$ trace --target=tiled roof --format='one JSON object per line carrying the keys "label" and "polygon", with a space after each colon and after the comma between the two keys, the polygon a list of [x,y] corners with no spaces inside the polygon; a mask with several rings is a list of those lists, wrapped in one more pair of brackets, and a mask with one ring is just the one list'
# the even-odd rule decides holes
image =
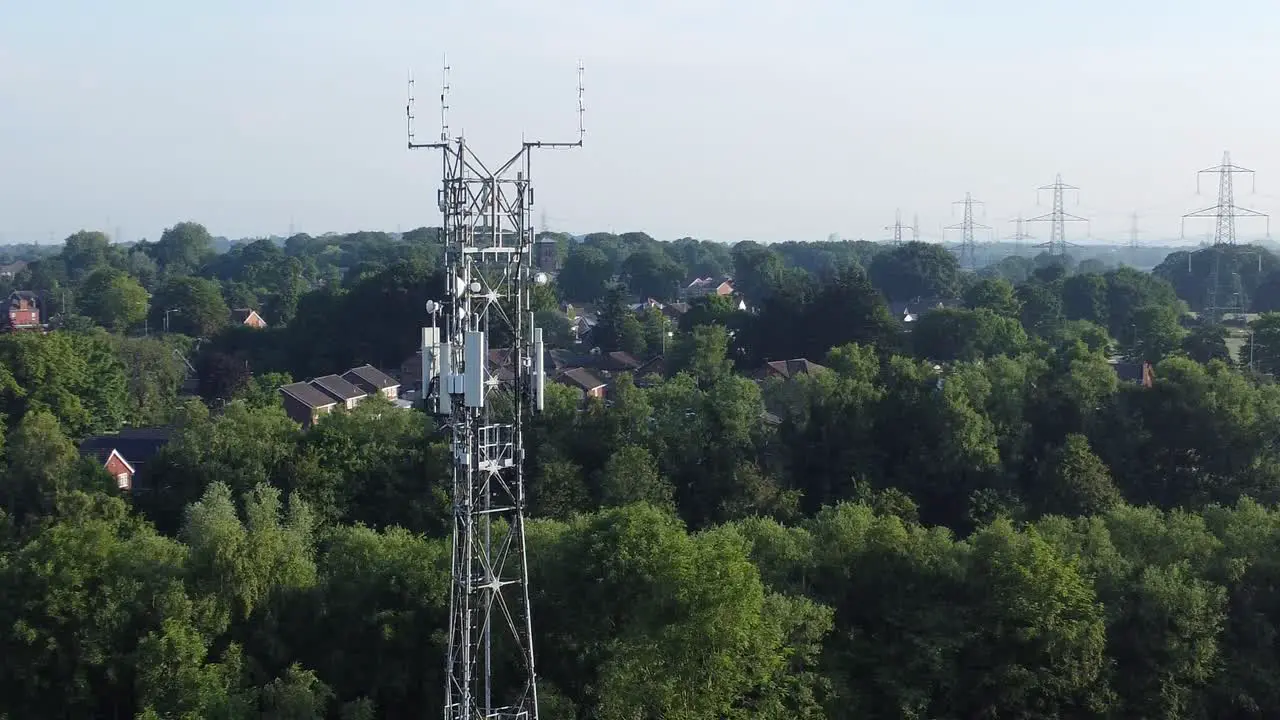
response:
{"label": "tiled roof", "polygon": [[606,383],[584,368],[571,368],[563,372],[558,378],[585,391],[591,391],[605,385]]}
{"label": "tiled roof", "polygon": [[306,382],[297,382],[279,387],[280,392],[289,395],[306,406],[315,409],[334,405],[337,401],[321,390]]}
{"label": "tiled roof", "polygon": [[383,390],[399,386],[398,382],[386,374],[370,365],[366,364],[349,370],[341,377],[356,385],[379,390]]}
{"label": "tiled roof", "polygon": [[166,427],[156,428],[128,428],[115,435],[91,436],[82,441],[79,447],[81,454],[94,456],[100,462],[105,463],[113,450],[117,451],[125,461],[136,469],[140,465],[144,464],[154,457],[156,453],[168,443],[173,434],[173,429]]}
{"label": "tiled roof", "polygon": [[787,360],[773,361],[766,363],[767,367],[785,378],[792,378],[804,374],[811,374],[817,371],[825,370],[825,367],[804,358]]}
{"label": "tiled roof", "polygon": [[316,388],[338,400],[345,401],[364,397],[367,393],[343,378],[335,374],[314,378],[310,383]]}

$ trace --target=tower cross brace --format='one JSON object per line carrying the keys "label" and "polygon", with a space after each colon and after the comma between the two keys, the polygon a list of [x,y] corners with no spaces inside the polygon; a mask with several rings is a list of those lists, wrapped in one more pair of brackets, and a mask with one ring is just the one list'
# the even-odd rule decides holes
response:
{"label": "tower cross brace", "polygon": [[919,241],[919,232],[918,215],[915,217],[914,224],[910,226],[906,226],[902,224],[901,211],[896,211],[895,222],[893,225],[887,226],[883,229],[892,231],[893,235],[891,241],[893,245],[897,246],[903,244],[903,230],[912,230],[912,241]]}

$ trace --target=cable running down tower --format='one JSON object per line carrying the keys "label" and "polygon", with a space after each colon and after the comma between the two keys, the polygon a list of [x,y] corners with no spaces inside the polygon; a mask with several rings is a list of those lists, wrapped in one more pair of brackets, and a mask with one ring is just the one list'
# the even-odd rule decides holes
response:
{"label": "cable running down tower", "polygon": [[[583,143],[582,66],[578,66],[578,138],[572,142],[524,141],[514,155],[492,170],[473,153],[463,137],[450,138],[447,123],[448,65],[441,95],[441,134],[437,142],[416,143],[413,134],[413,82],[410,78],[407,112],[409,148],[441,151],[442,185],[437,197],[445,249],[445,298],[426,303],[431,325],[422,329],[423,383],[426,406],[450,435],[453,470],[451,494],[453,517],[451,591],[444,720],[538,720],[538,707],[530,610],[524,512],[527,498],[523,473],[523,423],[526,415],[543,409],[545,374],[542,330],[533,326],[531,287],[549,280],[534,267],[535,232],[532,221],[531,153],[536,149],[581,147]],[[487,368],[490,340],[509,343],[514,378],[505,382]]]}
{"label": "cable running down tower", "polygon": [[1065,235],[1065,223],[1078,221],[1088,223],[1088,219],[1064,212],[1064,191],[1073,190],[1078,192],[1079,188],[1063,183],[1058,173],[1053,184],[1044,186],[1037,189],[1037,199],[1039,199],[1039,192],[1045,190],[1053,190],[1053,207],[1050,213],[1028,219],[1027,222],[1051,222],[1051,232],[1049,240],[1034,247],[1047,248],[1050,255],[1066,256],[1066,248],[1075,244],[1066,242]]}

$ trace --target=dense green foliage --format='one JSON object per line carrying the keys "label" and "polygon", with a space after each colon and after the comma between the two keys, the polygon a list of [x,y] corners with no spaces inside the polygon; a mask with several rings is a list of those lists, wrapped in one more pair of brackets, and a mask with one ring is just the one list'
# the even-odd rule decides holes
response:
{"label": "dense green foliage", "polygon": [[[666,356],[666,377],[613,376],[607,403],[549,384],[546,410],[529,427],[530,565],[543,715],[580,718],[1266,718],[1280,714],[1279,591],[1280,389],[1266,378],[1279,363],[1280,314],[1255,321],[1252,370],[1228,351],[1225,330],[1188,319],[1187,296],[1156,274],[1014,257],[970,275],[935,246],[854,243],[727,246],[630,234],[562,238],[564,264],[555,284],[534,298],[540,318],[560,318],[561,301],[598,302],[601,345]],[[440,712],[448,602],[449,461],[444,434],[428,416],[374,399],[301,430],[279,407],[278,384],[363,363],[392,367],[413,351],[424,304],[440,287],[435,231],[257,240],[220,253],[204,227],[182,222],[156,242],[124,248],[86,231],[21,274],[61,315],[54,332],[0,335],[0,718],[416,718]],[[165,423],[176,433],[125,494],[74,443],[90,433]],[[730,274],[750,311],[722,298],[696,300],[678,322],[629,306],[643,298],[672,299],[691,279]],[[825,368],[790,378],[753,379],[763,361],[805,357]],[[1151,388],[1120,379],[1111,363],[1118,357],[1153,363]],[[266,330],[226,327],[230,307],[258,307],[272,325]],[[917,306],[910,323],[889,306],[926,297],[947,307]],[[207,404],[180,391],[195,378]]]}

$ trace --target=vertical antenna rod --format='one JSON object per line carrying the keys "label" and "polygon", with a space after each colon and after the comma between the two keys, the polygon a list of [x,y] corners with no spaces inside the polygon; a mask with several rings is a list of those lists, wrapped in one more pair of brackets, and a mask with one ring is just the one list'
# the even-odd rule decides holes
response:
{"label": "vertical antenna rod", "polygon": [[983,205],[982,201],[972,199],[971,194],[967,192],[964,200],[952,203],[963,205],[963,219],[961,223],[943,228],[945,234],[945,230],[961,230],[962,236],[959,257],[959,262],[962,268],[966,267],[971,270],[977,270],[976,246],[974,235],[974,229],[982,229],[991,230],[989,226],[975,222],[973,215],[973,205]]}
{"label": "vertical antenna rod", "polygon": [[[534,148],[581,147],[583,140],[582,69],[579,63],[578,138],[572,142],[522,142],[519,151],[493,170],[484,164],[461,137],[451,140],[446,126],[448,82],[442,84],[440,142],[418,144],[412,140],[412,83],[408,108],[410,149],[440,150],[443,157],[442,186],[437,195],[445,247],[445,297],[425,304],[431,325],[421,330],[423,392],[426,408],[449,433],[453,466],[451,496],[453,521],[449,633],[444,701],[444,720],[539,720],[527,567],[523,425],[527,415],[541,411],[544,403],[545,369],[542,330],[532,325],[531,288],[549,280],[534,268],[535,241],[532,217],[531,155]],[[505,380],[489,370],[489,340],[493,337],[509,337],[512,378]]]}
{"label": "vertical antenna rod", "polygon": [[1066,241],[1065,236],[1065,223],[1079,221],[1088,223],[1088,219],[1064,212],[1063,191],[1072,190],[1079,192],[1079,188],[1063,183],[1059,173],[1053,184],[1044,186],[1037,189],[1037,200],[1040,191],[1053,190],[1053,210],[1049,213],[1028,219],[1027,222],[1051,222],[1051,233],[1048,242],[1035,246],[1047,248],[1050,255],[1065,256],[1067,248],[1075,245]]}

